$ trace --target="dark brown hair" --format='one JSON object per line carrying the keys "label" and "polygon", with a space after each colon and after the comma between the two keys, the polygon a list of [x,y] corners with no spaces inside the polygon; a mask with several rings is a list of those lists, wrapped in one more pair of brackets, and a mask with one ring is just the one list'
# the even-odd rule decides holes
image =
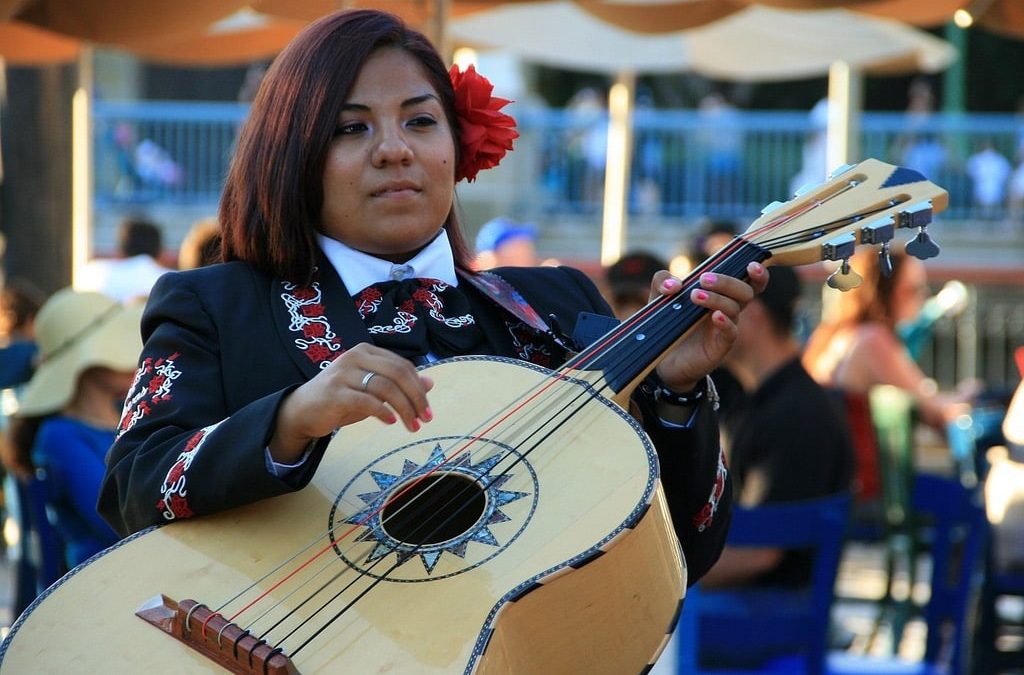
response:
{"label": "dark brown hair", "polygon": [[888,276],[881,273],[880,259],[875,247],[860,248],[850,259],[851,268],[862,277],[861,285],[836,296],[835,306],[829,317],[823,319],[812,335],[805,349],[805,362],[814,362],[827,347],[834,336],[844,329],[872,322],[882,324],[895,331],[896,319],[894,308],[894,291],[901,274],[905,273],[907,254],[894,248],[889,252],[893,268],[892,274]]}
{"label": "dark brown hair", "polygon": [[[454,139],[458,166],[460,147],[454,94],[449,74],[435,48],[423,34],[411,29],[394,15],[374,10],[347,10],[328,15],[311,24],[285,48],[265,75],[241,133],[221,199],[219,218],[223,229],[223,260],[243,260],[274,276],[303,284],[311,281],[317,258],[316,234],[320,221],[323,199],[322,175],[339,114],[365,62],[375,50],[385,47],[400,48],[418,60],[441,101]],[[453,208],[444,222],[453,249],[456,265],[468,270],[472,258]]]}

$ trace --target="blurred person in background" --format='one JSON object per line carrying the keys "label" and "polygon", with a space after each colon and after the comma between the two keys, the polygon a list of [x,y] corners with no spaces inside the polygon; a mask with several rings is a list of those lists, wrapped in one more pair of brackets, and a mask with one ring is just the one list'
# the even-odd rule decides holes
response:
{"label": "blurred person in background", "polygon": [[[4,344],[0,349],[0,444],[6,443],[6,430],[10,416],[17,412],[18,393],[30,379],[36,364],[37,346],[35,336],[35,318],[45,299],[45,294],[27,280],[14,278],[7,281],[0,293],[0,330]],[[13,580],[11,607],[14,616],[19,615],[40,590],[37,580],[36,538],[32,536],[30,514],[25,508],[26,496],[23,486],[14,473],[4,470],[3,481],[4,538],[7,559],[11,563]],[[0,458],[4,451],[0,448]]]}
{"label": "blurred person in background", "polygon": [[738,224],[728,220],[717,220],[705,219],[698,226],[692,236],[681,259],[672,261],[672,271],[678,275],[686,275],[723,247],[730,243],[740,231]]}
{"label": "blurred person in background", "polygon": [[650,288],[652,279],[657,272],[668,269],[668,264],[653,254],[641,251],[627,252],[605,270],[604,289],[605,295],[617,318],[621,320],[630,317],[650,302]]}
{"label": "blurred person in background", "polygon": [[[746,396],[723,421],[726,452],[734,482],[734,503],[747,507],[828,496],[849,489],[854,467],[853,449],[845,423],[829,394],[807,373],[801,362],[801,346],[795,331],[801,287],[797,273],[790,267],[772,266],[769,286],[741,313],[738,338],[724,363],[741,383]],[[803,552],[778,549],[727,548],[702,582],[705,586],[766,585],[804,586],[810,582],[812,559]]]}
{"label": "blurred person in background", "polygon": [[222,235],[220,225],[216,218],[206,218],[194,223],[184,238],[179,248],[178,255],[178,270],[184,270],[207,266],[221,261],[221,245]]}
{"label": "blurred person in background", "polygon": [[5,389],[25,383],[31,376],[37,351],[34,326],[35,317],[45,298],[45,294],[30,282],[22,279],[9,279],[0,292],[0,377],[0,389]]}
{"label": "blurred person in background", "polygon": [[998,216],[1001,208],[1005,206],[1008,187],[1013,168],[1009,160],[996,149],[994,141],[990,138],[985,138],[978,144],[978,148],[965,162],[964,170],[971,179],[973,201],[981,216],[991,218]]}
{"label": "blurred person in background", "polygon": [[924,374],[897,333],[897,325],[917,318],[930,294],[925,265],[919,260],[900,251],[891,251],[893,271],[888,277],[881,273],[878,252],[872,248],[861,248],[850,260],[850,267],[863,278],[859,287],[833,295],[834,306],[826,310],[819,325],[813,330],[805,350],[804,363],[808,371],[822,385],[865,396],[875,385],[892,385],[904,390],[913,397],[922,420],[940,432],[944,431],[946,423],[965,411],[969,402],[979,391],[978,382],[966,381],[954,392],[939,392],[936,383]]}
{"label": "blurred person in background", "polygon": [[76,285],[77,289],[99,292],[120,302],[146,298],[158,277],[171,270],[159,262],[163,251],[163,236],[159,225],[145,219],[129,218],[121,223],[118,230],[118,253],[116,258],[91,260],[85,267]]}
{"label": "blurred person in background", "polygon": [[476,263],[478,269],[484,270],[497,267],[514,266],[532,266],[538,263],[536,251],[537,229],[533,224],[520,223],[504,217],[499,217],[489,221],[483,225],[477,235],[475,242],[477,254]]}
{"label": "blurred person in background", "polygon": [[[106,453],[113,442],[125,395],[131,383],[141,345],[140,334],[141,305],[124,305],[102,294],[65,288],[51,296],[41,308],[35,321],[40,363],[19,398],[18,410],[10,423],[4,449],[4,466],[22,481],[32,483],[27,495],[44,503],[22,505],[36,514],[45,513],[62,540],[65,565],[70,569],[117,541],[119,536],[97,515],[96,506]],[[44,586],[55,579],[42,580]]]}

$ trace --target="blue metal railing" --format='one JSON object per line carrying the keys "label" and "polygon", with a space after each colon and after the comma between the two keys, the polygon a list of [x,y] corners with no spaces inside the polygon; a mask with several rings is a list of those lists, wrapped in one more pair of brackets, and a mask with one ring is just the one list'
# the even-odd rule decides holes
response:
{"label": "blue metal railing", "polygon": [[[747,218],[774,200],[787,197],[806,180],[824,179],[823,130],[814,128],[807,113],[737,111],[711,119],[698,111],[638,110],[635,116],[630,208],[633,213],[669,217]],[[97,204],[142,202],[195,203],[216,201],[232,153],[237,132],[248,110],[244,104],[162,102],[98,103],[94,106]],[[861,120],[861,155],[918,168],[951,193],[947,219],[1021,219],[1024,214],[1024,195],[1012,202],[1009,176],[1003,176],[1002,196],[992,205],[978,203],[969,170],[971,153],[988,141],[1007,167],[1015,165],[1024,132],[1024,121],[1012,115],[978,114],[956,116],[934,115],[925,121],[895,113],[865,113]],[[530,165],[520,181],[511,180],[508,188],[523,198],[512,200],[530,210],[517,216],[600,213],[604,178],[605,117],[537,108],[516,110],[522,135],[517,148],[517,160]],[[1001,168],[989,165],[988,171],[998,173]]]}
{"label": "blue metal railing", "polygon": [[97,205],[113,203],[200,203],[217,201],[233,151],[238,129],[249,109],[245,104],[166,102],[139,102],[121,103],[99,102],[94,105],[95,174],[95,196]]}

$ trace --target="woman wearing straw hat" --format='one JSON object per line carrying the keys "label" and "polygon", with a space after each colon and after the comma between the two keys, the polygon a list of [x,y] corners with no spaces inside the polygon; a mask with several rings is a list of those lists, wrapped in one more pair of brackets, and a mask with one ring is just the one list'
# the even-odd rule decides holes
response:
{"label": "woman wearing straw hat", "polygon": [[73,567],[118,540],[116,533],[99,517],[95,508],[107,450],[113,442],[123,400],[130,385],[141,346],[140,331],[141,305],[127,306],[96,292],[81,292],[66,288],[54,294],[41,308],[35,321],[40,363],[22,395],[17,413],[12,421],[9,452],[5,464],[23,479],[38,479],[39,494],[63,542],[67,567]]}

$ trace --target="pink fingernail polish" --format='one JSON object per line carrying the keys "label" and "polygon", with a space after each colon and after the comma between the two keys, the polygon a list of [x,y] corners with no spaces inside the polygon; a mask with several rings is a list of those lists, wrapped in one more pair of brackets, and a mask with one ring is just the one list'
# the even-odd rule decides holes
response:
{"label": "pink fingernail polish", "polygon": [[432,408],[428,407],[423,411],[422,419],[427,422],[431,421],[433,418]]}
{"label": "pink fingernail polish", "polygon": [[695,293],[695,298],[701,301],[706,300],[709,296],[707,292],[702,290],[696,290]]}

